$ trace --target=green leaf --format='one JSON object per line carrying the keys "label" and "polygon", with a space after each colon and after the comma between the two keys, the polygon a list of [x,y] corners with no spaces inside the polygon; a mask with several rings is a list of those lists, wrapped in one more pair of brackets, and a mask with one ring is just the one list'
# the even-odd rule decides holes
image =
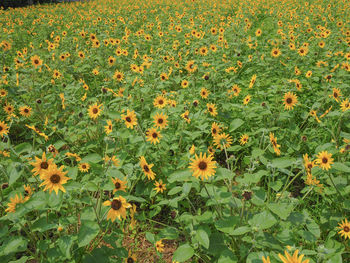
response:
{"label": "green leaf", "polygon": [[71,254],[70,250],[73,244],[73,237],[71,235],[67,235],[62,237],[57,241],[59,247],[61,251],[68,259],[71,258]]}
{"label": "green leaf", "polygon": [[18,155],[19,155],[25,152],[30,153],[32,150],[33,149],[31,144],[27,142],[24,142],[20,144],[15,147],[15,150]]}
{"label": "green leaf", "polygon": [[339,171],[343,172],[350,173],[350,167],[349,167],[346,165],[342,163],[336,162],[332,165],[332,169],[333,168]]}
{"label": "green leaf", "polygon": [[153,244],[155,244],[156,240],[155,242],[155,235],[149,232],[148,233],[147,231],[145,236],[147,240]]}
{"label": "green leaf", "polygon": [[253,216],[254,217],[247,222],[253,227],[256,227],[261,230],[267,229],[271,227],[275,224],[277,223],[277,221],[275,217],[269,212],[268,211],[264,211],[260,213]]}
{"label": "green leaf", "polygon": [[247,226],[244,226],[240,227],[236,229],[232,232],[232,235],[242,235],[252,230],[251,229],[251,228]]}
{"label": "green leaf", "polygon": [[177,187],[173,187],[168,193],[168,195],[173,195],[178,193],[182,191],[183,188],[179,186],[175,186]]}
{"label": "green leaf", "polygon": [[209,237],[206,231],[202,229],[198,229],[196,232],[196,238],[201,245],[207,249],[209,248]]}
{"label": "green leaf", "polygon": [[83,158],[82,158],[81,162],[86,162],[97,163],[101,161],[102,159],[100,155],[96,153],[92,153],[88,155]]}
{"label": "green leaf", "polygon": [[174,253],[173,256],[173,261],[183,262],[191,258],[194,254],[194,250],[190,245],[186,243],[187,244],[182,245],[179,247],[177,249]]}
{"label": "green leaf", "polygon": [[244,122],[242,119],[236,118],[238,119],[234,119],[230,124],[230,132],[234,131],[235,130],[241,126]]}
{"label": "green leaf", "polygon": [[186,170],[177,171],[168,176],[168,182],[170,183],[177,182],[181,182],[190,180],[192,176],[191,176],[192,174],[190,170],[188,169],[184,169]]}
{"label": "green leaf", "polygon": [[218,263],[234,263],[239,261],[237,259],[233,252],[227,249],[225,250],[224,251],[220,253],[220,257],[217,262]]}
{"label": "green leaf", "polygon": [[267,206],[270,210],[271,211],[278,216],[283,220],[286,220],[292,211],[293,209],[293,204],[287,203],[269,203]]}
{"label": "green leaf", "polygon": [[57,226],[57,225],[52,223],[48,223],[46,217],[42,217],[35,221],[31,227],[31,231],[35,231],[44,232],[50,229],[56,228]]}
{"label": "green leaf", "polygon": [[281,158],[277,158],[273,159],[272,163],[271,165],[276,168],[285,168],[291,166],[295,161],[295,159],[293,158],[283,157]]}
{"label": "green leaf", "polygon": [[220,231],[225,233],[232,234],[234,230],[234,226],[239,222],[239,217],[237,216],[230,216],[230,217],[222,219],[219,220],[215,222],[215,227]]}
{"label": "green leaf", "polygon": [[27,240],[20,236],[16,237],[11,237],[11,239],[5,241],[1,247],[0,248],[0,256],[6,256],[10,254],[11,253],[13,253],[21,251],[25,251],[27,248]]}
{"label": "green leaf", "polygon": [[23,172],[23,171],[22,167],[20,163],[14,162],[16,163],[12,163],[9,176],[9,185],[11,185],[15,182],[16,182],[19,177],[20,177]]}
{"label": "green leaf", "polygon": [[83,221],[81,227],[79,231],[78,238],[78,243],[79,247],[82,247],[87,245],[96,237],[100,230],[99,225],[94,221]]}

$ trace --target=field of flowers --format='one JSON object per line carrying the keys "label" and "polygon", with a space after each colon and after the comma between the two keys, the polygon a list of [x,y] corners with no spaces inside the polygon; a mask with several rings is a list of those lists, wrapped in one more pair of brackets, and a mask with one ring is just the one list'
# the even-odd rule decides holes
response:
{"label": "field of flowers", "polygon": [[41,262],[196,262],[303,263],[324,262],[331,263],[350,262],[350,2],[346,0],[209,0],[172,1],[168,0],[100,0],[50,5],[40,5],[0,11],[0,262],[32,263]]}

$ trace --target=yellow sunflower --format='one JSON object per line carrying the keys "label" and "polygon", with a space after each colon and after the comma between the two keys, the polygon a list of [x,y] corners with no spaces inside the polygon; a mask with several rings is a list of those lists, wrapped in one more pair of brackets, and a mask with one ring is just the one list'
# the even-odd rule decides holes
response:
{"label": "yellow sunflower", "polygon": [[296,250],[292,256],[286,251],[284,251],[285,257],[283,255],[279,254],[278,255],[280,259],[281,259],[283,263],[309,263],[309,259],[303,260],[302,260],[304,256],[302,253],[300,256],[298,256],[299,250]]}
{"label": "yellow sunflower", "polygon": [[90,106],[88,110],[89,117],[94,120],[99,116],[100,116],[100,115],[102,111],[101,106],[102,108],[103,104],[98,105],[96,102],[95,104]]}
{"label": "yellow sunflower", "polygon": [[200,96],[204,99],[208,98],[210,92],[205,88],[202,88],[200,92]]}
{"label": "yellow sunflower", "polygon": [[249,137],[247,134],[243,134],[240,138],[240,143],[241,145],[245,145],[248,141]]}
{"label": "yellow sunflower", "polygon": [[270,260],[269,256],[265,257],[267,258],[265,259],[264,255],[262,258],[263,263],[271,263]]}
{"label": "yellow sunflower", "polygon": [[124,79],[124,74],[123,73],[119,71],[115,71],[114,76],[113,74],[113,79],[114,79],[120,82]]}
{"label": "yellow sunflower", "polygon": [[154,99],[153,104],[155,107],[160,109],[165,107],[167,105],[167,101],[165,97],[164,99],[164,97],[160,95],[161,96],[158,96]]}
{"label": "yellow sunflower", "polygon": [[137,120],[136,115],[134,111],[129,111],[129,110],[128,108],[126,116],[125,114],[120,115],[125,122],[126,127],[132,129],[133,129],[136,124],[137,126]]}
{"label": "yellow sunflower", "polygon": [[10,115],[14,112],[14,107],[11,105],[13,104],[7,103],[3,108],[6,113]]}
{"label": "yellow sunflower", "polygon": [[281,53],[280,49],[277,48],[273,48],[271,52],[271,56],[276,57],[277,57],[281,55]]}
{"label": "yellow sunflower", "polygon": [[126,186],[127,182],[125,181],[123,181],[117,178],[111,178],[114,186],[113,193],[117,192],[118,191],[122,191],[126,192]]}
{"label": "yellow sunflower", "polygon": [[163,245],[162,240],[160,240],[156,242],[156,248],[158,252],[163,252],[164,250],[164,243]]}
{"label": "yellow sunflower", "polygon": [[344,112],[350,109],[350,103],[348,98],[344,100],[341,102],[341,110]]}
{"label": "yellow sunflower", "polygon": [[130,251],[128,252],[128,256],[125,260],[125,263],[136,263],[137,258],[135,254],[134,254]]}
{"label": "yellow sunflower", "polygon": [[166,114],[160,113],[158,113],[153,117],[155,126],[161,129],[162,131],[162,129],[167,127],[168,123],[168,116]]}
{"label": "yellow sunflower", "polygon": [[340,89],[336,88],[333,88],[332,93],[333,94],[329,96],[332,97],[338,102],[339,102],[339,98],[342,96],[341,93]]}
{"label": "yellow sunflower", "polygon": [[146,161],[144,156],[141,156],[140,159],[140,165],[144,173],[147,177],[150,180],[154,180],[155,178],[155,174],[152,170],[151,168],[155,165],[153,164],[148,164],[147,161]]}
{"label": "yellow sunflower", "polygon": [[89,171],[90,167],[91,166],[87,163],[80,163],[78,166],[78,167],[80,171],[85,173]]}
{"label": "yellow sunflower", "polygon": [[213,122],[211,128],[211,133],[213,137],[214,137],[220,133],[221,132],[221,128],[220,127],[216,122]]}
{"label": "yellow sunflower", "polygon": [[126,209],[131,207],[131,203],[127,203],[126,199],[121,196],[118,197],[114,197],[112,201],[110,201],[108,200],[103,203],[104,206],[109,206],[111,207],[107,215],[107,220],[109,220],[110,219],[113,223],[117,217],[120,221],[121,219],[121,217],[125,219],[126,219]]}
{"label": "yellow sunflower", "polygon": [[298,102],[297,97],[294,93],[290,92],[286,92],[288,93],[285,93],[283,100],[283,104],[285,105],[285,109],[289,110],[293,109],[293,108]]}
{"label": "yellow sunflower", "polygon": [[331,168],[331,164],[333,164],[334,159],[332,158],[332,154],[327,152],[328,151],[323,151],[319,153],[318,153],[317,157],[316,162],[319,166],[321,168],[324,170],[329,170]]}
{"label": "yellow sunflower", "polygon": [[51,166],[49,169],[44,171],[42,177],[44,181],[40,186],[45,186],[43,190],[44,191],[49,190],[50,194],[54,190],[57,196],[59,190],[66,192],[66,191],[62,185],[66,183],[66,182],[72,178],[67,177],[64,175],[68,173],[67,172],[63,172],[64,166],[59,167],[58,169],[56,165],[55,166]]}
{"label": "yellow sunflower", "polygon": [[7,125],[4,121],[0,121],[0,134],[2,138],[3,136],[8,134],[9,130],[8,126]]}
{"label": "yellow sunflower", "polygon": [[250,102],[251,98],[250,94],[249,96],[248,94],[243,100],[243,104],[246,105]]}
{"label": "yellow sunflower", "polygon": [[200,155],[195,154],[195,158],[190,158],[191,162],[189,167],[188,168],[192,169],[193,173],[192,175],[197,178],[201,177],[202,180],[207,179],[215,174],[216,172],[215,168],[217,167],[216,162],[212,160],[214,156],[206,156],[206,153],[200,153]]}
{"label": "yellow sunflower", "polygon": [[8,207],[5,211],[9,213],[13,213],[17,210],[16,209],[17,204],[24,203],[25,201],[21,194],[17,195],[16,193],[15,197],[11,198],[10,197],[10,202],[6,205],[8,205]]}
{"label": "yellow sunflower", "polygon": [[25,117],[29,117],[31,114],[32,108],[28,106],[23,106],[19,108],[20,114]]}
{"label": "yellow sunflower", "polygon": [[229,135],[225,133],[222,133],[215,136],[214,137],[214,144],[217,148],[221,150],[225,148],[227,149],[231,145],[232,141],[232,137]]}
{"label": "yellow sunflower", "polygon": [[350,224],[347,220],[346,218],[345,220],[343,220],[340,224],[339,222],[339,227],[337,227],[341,230],[337,233],[339,234],[343,237],[344,236],[346,240],[347,238],[350,239]]}
{"label": "yellow sunflower", "polygon": [[53,161],[53,157],[52,159],[48,159],[46,158],[46,154],[44,151],[41,159],[35,156],[35,162],[31,162],[30,164],[35,167],[31,170],[31,173],[32,171],[34,176],[39,175],[41,180],[42,178],[44,172],[48,170],[50,168],[54,166],[56,166]]}
{"label": "yellow sunflower", "polygon": [[186,111],[182,114],[181,113],[181,117],[185,120],[186,120],[187,123],[190,123],[191,121],[191,119],[189,117],[189,111],[188,110]]}
{"label": "yellow sunflower", "polygon": [[41,60],[39,56],[35,55],[31,57],[31,61],[33,66],[36,68],[41,65],[42,65],[43,61]]}
{"label": "yellow sunflower", "polygon": [[155,185],[154,191],[155,189],[157,193],[161,192],[161,193],[165,192],[163,191],[166,190],[166,184],[163,183],[162,180],[157,181],[159,182],[155,181],[154,185]]}
{"label": "yellow sunflower", "polygon": [[107,120],[107,124],[108,125],[104,126],[106,134],[110,134],[111,133],[113,128],[112,121],[111,120]]}
{"label": "yellow sunflower", "polygon": [[270,139],[270,141],[276,154],[276,155],[280,155],[280,149],[278,148],[282,147],[278,144],[277,143],[277,139],[274,135],[274,133],[270,133],[269,135]]}
{"label": "yellow sunflower", "polygon": [[207,103],[207,109],[211,116],[216,116],[218,114],[217,109],[215,104]]}
{"label": "yellow sunflower", "polygon": [[148,129],[146,133],[147,141],[149,141],[154,144],[159,143],[159,139],[163,137],[162,136],[159,131],[158,132],[156,128],[152,128]]}

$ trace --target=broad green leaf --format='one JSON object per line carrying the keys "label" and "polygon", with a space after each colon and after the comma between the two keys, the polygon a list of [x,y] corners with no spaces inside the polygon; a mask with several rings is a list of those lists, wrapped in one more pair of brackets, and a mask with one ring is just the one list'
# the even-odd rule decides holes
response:
{"label": "broad green leaf", "polygon": [[291,166],[295,160],[294,158],[282,157],[280,158],[276,158],[272,160],[272,164],[271,165],[276,168],[285,168]]}
{"label": "broad green leaf", "polygon": [[180,182],[187,181],[191,179],[192,175],[191,171],[188,169],[184,169],[186,170],[177,171],[168,176],[168,181],[169,183],[176,182]]}
{"label": "broad green leaf", "polygon": [[83,158],[82,158],[81,162],[88,162],[97,163],[101,161],[102,159],[100,155],[96,153],[92,153],[90,154],[89,154]]}
{"label": "broad green leaf", "polygon": [[10,239],[5,241],[0,248],[0,256],[2,256],[9,255],[9,254],[21,251],[25,251],[27,249],[27,245],[28,241],[24,238],[20,236],[14,236],[16,237],[11,237]]}
{"label": "broad green leaf", "polygon": [[247,222],[253,227],[256,227],[261,230],[267,229],[271,227],[275,224],[277,223],[277,221],[275,217],[269,212],[268,211],[264,211],[260,213],[253,216],[254,217]]}
{"label": "broad green leaf", "polygon": [[173,255],[173,261],[183,262],[191,258],[194,254],[194,250],[190,245],[186,243],[186,244],[179,246],[176,250]]}
{"label": "broad green leaf", "polygon": [[81,247],[88,245],[98,234],[100,230],[99,225],[94,221],[82,221],[82,223],[81,227],[79,231],[78,238],[78,246]]}
{"label": "broad green leaf", "polygon": [[239,222],[239,217],[237,216],[230,216],[230,217],[222,219],[219,220],[215,222],[215,227],[220,231],[228,234],[232,234],[234,230],[234,226]]}
{"label": "broad green leaf", "polygon": [[350,173],[350,167],[344,164],[339,162],[336,162],[330,166],[333,166],[331,167],[339,171],[347,173]]}
{"label": "broad green leaf", "polygon": [[201,245],[205,248],[208,249],[209,247],[209,237],[206,231],[202,229],[198,229],[196,232],[196,238]]}
{"label": "broad green leaf", "polygon": [[57,242],[59,247],[61,251],[68,259],[71,258],[71,254],[70,250],[73,244],[73,236],[71,235],[67,235],[65,236],[61,236],[63,237],[59,238]]}
{"label": "broad green leaf", "polygon": [[293,204],[287,203],[269,203],[267,206],[270,210],[271,211],[278,216],[283,220],[286,220],[292,211],[293,209]]}
{"label": "broad green leaf", "polygon": [[242,119],[236,118],[238,119],[234,119],[230,124],[230,132],[234,131],[235,130],[241,126],[244,122]]}
{"label": "broad green leaf", "polygon": [[247,226],[241,226],[243,227],[236,228],[232,233],[232,235],[242,235],[252,230],[251,229],[251,228]]}
{"label": "broad green leaf", "polygon": [[237,259],[233,252],[227,249],[223,251],[220,254],[220,256],[217,262],[218,263],[234,263],[239,261]]}

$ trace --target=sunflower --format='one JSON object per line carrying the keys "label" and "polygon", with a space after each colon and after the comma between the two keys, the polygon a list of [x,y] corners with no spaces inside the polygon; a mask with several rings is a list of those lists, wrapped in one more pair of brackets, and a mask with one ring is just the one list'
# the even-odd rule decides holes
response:
{"label": "sunflower", "polygon": [[156,108],[162,109],[163,108],[167,105],[167,101],[165,97],[164,99],[164,97],[160,95],[158,96],[154,99],[153,104]]}
{"label": "sunflower", "polygon": [[277,57],[281,55],[281,53],[280,49],[277,48],[273,48],[271,52],[271,56],[276,57]]}
{"label": "sunflower", "polygon": [[250,102],[251,98],[251,95],[247,95],[243,100],[243,104],[246,105]]}
{"label": "sunflower", "polygon": [[334,159],[332,158],[332,154],[327,152],[328,151],[323,151],[319,153],[318,153],[317,157],[316,162],[319,166],[321,168],[324,170],[329,170],[331,168],[331,164],[333,164]]}
{"label": "sunflower", "polygon": [[342,96],[341,93],[340,89],[336,88],[333,88],[332,93],[333,94],[329,96],[332,97],[338,102],[339,102],[339,98]]}
{"label": "sunflower", "polygon": [[20,114],[25,117],[29,117],[31,114],[32,108],[28,106],[23,106],[19,108]]}
{"label": "sunflower", "polygon": [[107,215],[107,220],[111,219],[111,220],[113,223],[116,219],[117,217],[120,221],[121,219],[121,217],[125,219],[126,219],[126,209],[131,207],[131,203],[127,203],[126,199],[121,196],[117,197],[114,197],[112,201],[110,201],[108,200],[103,203],[104,206],[109,206],[111,207]]}
{"label": "sunflower", "polygon": [[161,73],[160,78],[162,81],[168,80],[169,78],[167,74],[165,73]]}
{"label": "sunflower", "polygon": [[344,100],[341,102],[341,110],[344,112],[350,109],[350,103],[348,98]]}
{"label": "sunflower", "polygon": [[293,108],[298,102],[297,97],[294,93],[290,92],[286,92],[284,96],[283,103],[285,105],[285,109],[289,110],[293,109]]}
{"label": "sunflower", "polygon": [[192,73],[196,71],[198,67],[197,64],[196,66],[194,60],[189,60],[191,61],[188,61],[185,68],[188,72]]}
{"label": "sunflower", "polygon": [[78,55],[82,60],[83,58],[84,60],[85,56],[84,52],[80,51],[79,50]]}
{"label": "sunflower", "polygon": [[35,156],[35,162],[32,162],[29,164],[35,167],[31,170],[31,173],[32,171],[34,176],[39,175],[41,180],[42,178],[44,172],[48,170],[50,168],[56,166],[53,161],[53,157],[52,159],[47,159],[46,156],[45,152],[43,152],[42,157],[41,159]]}
{"label": "sunflower", "polygon": [[217,109],[215,104],[207,103],[207,109],[211,116],[215,116],[219,113],[217,113]]}
{"label": "sunflower", "polygon": [[181,113],[181,117],[185,120],[186,120],[187,123],[190,123],[191,121],[191,119],[189,117],[189,111],[188,110],[186,111],[182,114]]}
{"label": "sunflower", "polygon": [[117,178],[115,179],[111,178],[114,186],[113,193],[117,192],[118,191],[122,191],[126,192],[126,186],[127,182],[125,181],[123,181]]}
{"label": "sunflower", "polygon": [[5,89],[0,89],[0,97],[5,97],[8,93]]}
{"label": "sunflower", "polygon": [[200,92],[200,96],[204,99],[207,99],[209,95],[210,92],[206,89],[204,88],[202,88]]}
{"label": "sunflower", "polygon": [[224,149],[226,149],[231,146],[232,141],[232,137],[229,135],[225,133],[222,133],[215,136],[214,137],[214,146],[215,144],[217,148],[221,150]]}
{"label": "sunflower", "polygon": [[163,252],[164,250],[164,243],[163,245],[162,240],[160,240],[156,242],[156,248],[158,252]]}
{"label": "sunflower", "polygon": [[50,194],[53,190],[56,192],[56,196],[58,194],[58,190],[60,190],[64,192],[66,192],[66,191],[62,185],[66,183],[66,182],[72,178],[67,177],[64,175],[68,173],[67,172],[63,172],[64,166],[59,167],[58,169],[56,165],[53,166],[52,166],[48,169],[44,171],[41,177],[44,181],[39,187],[44,186],[46,187],[42,190],[44,191],[49,190]]}
{"label": "sunflower", "polygon": [[17,210],[16,209],[17,204],[24,203],[25,201],[21,194],[17,195],[16,193],[15,197],[11,198],[10,197],[10,202],[6,205],[8,205],[8,207],[5,211],[9,213],[13,213]]}
{"label": "sunflower", "polygon": [[114,64],[116,59],[112,56],[109,56],[107,62],[108,60],[108,64],[111,66]]}
{"label": "sunflower", "polygon": [[339,222],[339,227],[337,228],[342,229],[337,233],[339,234],[343,237],[344,236],[346,240],[347,238],[350,239],[350,224],[347,220],[346,218],[345,220],[343,220],[340,224]]}
{"label": "sunflower", "polygon": [[252,88],[255,83],[257,75],[255,74],[254,74],[251,79],[249,86],[249,88]]}
{"label": "sunflower", "polygon": [[132,129],[133,129],[134,126],[137,125],[137,120],[136,115],[134,111],[131,111],[127,110],[127,114],[126,115],[124,114],[121,115],[122,118],[125,122],[126,127]]}
{"label": "sunflower", "polygon": [[136,255],[131,253],[131,251],[128,252],[128,257],[125,259],[125,263],[136,263],[137,258]]}
{"label": "sunflower", "polygon": [[41,66],[43,62],[40,58],[39,56],[35,55],[31,57],[31,59],[32,65],[36,68],[39,66]]}
{"label": "sunflower", "polygon": [[192,145],[189,150],[189,152],[192,156],[195,152],[195,148],[196,149],[194,145],[192,143]]}
{"label": "sunflower", "polygon": [[29,200],[32,195],[34,191],[33,187],[32,189],[30,185],[23,185],[25,193],[24,200],[25,202]]}
{"label": "sunflower", "polygon": [[308,52],[308,48],[302,46],[302,48],[301,46],[298,50],[298,54],[301,56],[306,56]]}
{"label": "sunflower", "polygon": [[307,71],[305,75],[307,77],[305,78],[310,78],[312,75],[312,71],[308,70],[310,71]]}
{"label": "sunflower", "polygon": [[7,125],[4,121],[0,121],[0,134],[2,138],[3,136],[8,134],[9,130],[8,126]]}
{"label": "sunflower", "polygon": [[282,147],[278,144],[277,143],[277,138],[273,135],[275,134],[270,132],[269,137],[270,137],[270,141],[276,154],[276,155],[280,155],[280,149],[278,148]]}
{"label": "sunflower", "polygon": [[303,260],[302,262],[302,260],[304,256],[302,253],[299,258],[298,254],[299,252],[297,249],[292,256],[286,251],[284,251],[285,257],[280,254],[278,254],[279,258],[281,259],[283,263],[309,263],[309,259]]}
{"label": "sunflower", "polygon": [[154,144],[159,143],[159,139],[163,138],[162,137],[162,136],[159,131],[158,132],[156,128],[152,128],[148,129],[146,133],[147,139],[147,141],[149,141]]}
{"label": "sunflower", "polygon": [[211,133],[213,137],[214,137],[220,133],[221,132],[221,128],[220,127],[216,122],[213,122],[211,128]]}
{"label": "sunflower", "polygon": [[262,34],[262,30],[259,28],[258,28],[255,33],[255,34],[257,37],[261,35]]}
{"label": "sunflower", "polygon": [[202,180],[207,179],[215,174],[216,162],[212,160],[214,156],[209,155],[208,158],[204,152],[204,156],[201,152],[200,155],[195,154],[195,158],[190,158],[191,162],[189,167],[188,168],[192,169],[193,173],[192,175],[196,177],[196,178],[201,177]]}
{"label": "sunflower", "polygon": [[107,120],[107,124],[108,125],[104,126],[106,134],[110,134],[111,133],[113,128],[112,121],[111,120]]}
{"label": "sunflower", "polygon": [[270,260],[269,256],[265,257],[267,258],[265,259],[264,255],[262,258],[263,263],[271,263]]}
{"label": "sunflower", "polygon": [[182,80],[181,85],[182,88],[187,88],[189,84],[190,83],[186,80]]}
{"label": "sunflower", "polygon": [[119,167],[120,163],[119,159],[115,156],[112,156],[110,159],[110,157],[106,155],[104,159],[105,163],[107,164],[111,162],[115,165],[113,166]]}
{"label": "sunflower", "polygon": [[310,160],[307,153],[303,155],[304,165],[305,169],[308,173],[312,171],[310,170],[315,166],[316,162],[316,160],[312,161],[311,158]]}
{"label": "sunflower", "polygon": [[3,108],[5,112],[9,115],[11,115],[14,111],[14,107],[9,103],[7,103]]}
{"label": "sunflower", "polygon": [[140,165],[144,173],[147,177],[150,180],[154,180],[155,178],[155,174],[152,170],[151,168],[155,165],[153,164],[148,164],[147,161],[146,161],[144,156],[141,156],[140,159]]}
{"label": "sunflower", "polygon": [[237,97],[241,91],[241,87],[240,89],[239,87],[236,83],[232,88],[233,96]]}
{"label": "sunflower", "polygon": [[159,182],[155,181],[154,185],[155,185],[154,191],[155,189],[157,193],[161,192],[162,194],[165,189],[166,191],[166,184],[163,183],[162,180],[157,181]]}
{"label": "sunflower", "polygon": [[113,79],[115,79],[120,82],[123,80],[124,76],[124,74],[123,73],[119,71],[115,71],[114,76],[113,74]]}
{"label": "sunflower", "polygon": [[245,145],[248,141],[249,137],[247,134],[243,134],[240,138],[240,143],[241,145]]}
{"label": "sunflower", "polygon": [[89,171],[90,167],[91,166],[87,163],[80,163],[78,166],[78,167],[81,172],[85,172],[84,173]]}
{"label": "sunflower", "polygon": [[155,126],[161,129],[162,131],[162,129],[167,127],[168,123],[168,116],[166,114],[160,113],[158,113],[153,117]]}
{"label": "sunflower", "polygon": [[100,115],[102,111],[101,106],[102,108],[103,104],[98,105],[96,102],[95,104],[90,106],[88,110],[89,117],[94,120]]}
{"label": "sunflower", "polygon": [[207,55],[208,51],[209,50],[205,47],[201,47],[199,50],[200,55],[205,56]]}

